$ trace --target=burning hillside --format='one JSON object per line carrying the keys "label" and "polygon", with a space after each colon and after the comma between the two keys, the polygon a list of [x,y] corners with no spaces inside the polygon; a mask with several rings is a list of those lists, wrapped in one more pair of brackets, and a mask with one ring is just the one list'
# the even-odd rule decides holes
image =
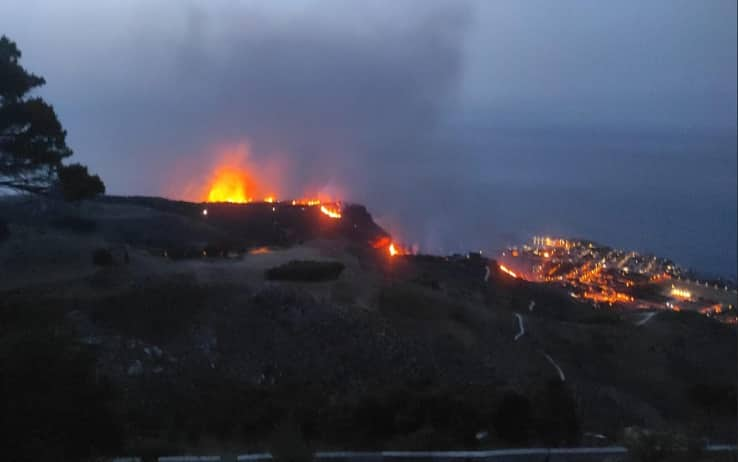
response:
{"label": "burning hillside", "polygon": [[390,236],[383,236],[371,242],[372,247],[376,249],[385,249],[388,255],[392,257],[400,255],[408,255],[414,253],[410,250],[393,241]]}
{"label": "burning hillside", "polygon": [[[363,213],[346,213],[351,206],[324,191],[328,188],[317,188],[294,195],[287,193],[295,188],[284,185],[290,178],[289,163],[277,165],[278,159],[270,158],[262,164],[256,164],[250,159],[249,150],[245,144],[218,150],[218,154],[214,156],[216,162],[198,188],[189,188],[194,194],[185,194],[190,200],[210,204],[201,210],[201,215],[212,222],[228,215],[231,222],[240,222],[255,211],[269,212],[264,218],[276,232],[280,233],[279,241],[295,234],[297,228],[303,229],[298,234],[304,235],[308,229],[312,229],[305,237],[313,234],[316,229],[322,229],[321,234],[338,230],[355,238],[364,239],[365,243],[376,249],[381,250],[391,257],[415,253],[394,240],[383,230],[375,224],[362,206]],[[224,207],[249,204],[254,209]],[[371,232],[362,229],[371,221]],[[306,220],[313,225],[297,224],[301,220]]]}

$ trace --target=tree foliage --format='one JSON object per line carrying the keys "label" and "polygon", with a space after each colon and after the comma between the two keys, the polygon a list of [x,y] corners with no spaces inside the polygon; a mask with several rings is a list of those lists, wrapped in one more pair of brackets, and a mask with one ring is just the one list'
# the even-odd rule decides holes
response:
{"label": "tree foliage", "polygon": [[[35,193],[46,193],[62,169],[75,168],[69,172],[77,174],[83,172],[76,166],[64,167],[61,162],[72,155],[72,151],[66,144],[66,133],[58,119],[53,107],[39,97],[28,96],[31,91],[45,84],[45,79],[27,71],[19,62],[22,55],[16,44],[4,35],[0,39],[0,187]],[[101,180],[97,177],[82,176],[78,175],[74,179],[82,182],[82,186],[73,188],[77,192],[100,191]]]}
{"label": "tree foliage", "polygon": [[99,194],[103,194],[105,190],[104,184],[98,175],[90,175],[86,166],[79,164],[73,164],[66,166],[61,166],[58,170],[58,174],[59,186],[64,198],[69,201],[77,201],[82,199],[91,198]]}

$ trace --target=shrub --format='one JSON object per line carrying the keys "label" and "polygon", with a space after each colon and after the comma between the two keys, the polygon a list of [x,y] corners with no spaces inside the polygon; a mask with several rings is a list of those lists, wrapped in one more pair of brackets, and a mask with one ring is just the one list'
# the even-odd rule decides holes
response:
{"label": "shrub", "polygon": [[114,329],[126,335],[138,337],[153,343],[164,342],[187,331],[205,305],[206,297],[211,293],[189,280],[183,280],[142,286],[123,293],[101,299],[91,312],[92,321],[104,327]]}
{"label": "shrub", "polygon": [[356,292],[352,286],[348,282],[342,281],[337,281],[333,287],[331,293],[332,300],[340,304],[346,305],[350,305],[356,302]]}
{"label": "shrub", "polygon": [[3,460],[85,460],[92,455],[118,452],[121,448],[123,432],[111,404],[115,396],[111,385],[95,378],[95,360],[92,354],[76,343],[70,336],[58,333],[58,328],[31,327],[18,334],[17,328],[0,343],[0,387],[3,391],[3,397],[0,401],[0,432],[3,436]]}
{"label": "shrub", "polygon": [[339,262],[327,262],[304,260],[294,260],[280,266],[272,268],[266,271],[265,275],[268,280],[284,280],[293,281],[316,282],[337,279],[346,266]]}
{"label": "shrub", "polygon": [[50,225],[55,228],[81,233],[89,233],[95,231],[97,226],[95,221],[71,215],[65,215],[50,222]]}
{"label": "shrub", "polygon": [[529,400],[524,396],[515,392],[508,392],[504,396],[493,418],[493,424],[495,429],[498,434],[506,443],[519,445],[528,443],[531,428],[533,423],[531,405]]}
{"label": "shrub", "polygon": [[464,308],[458,302],[429,291],[413,284],[394,284],[383,287],[379,294],[379,309],[384,313],[411,319],[423,320],[434,319],[448,319],[452,313],[458,318],[462,317],[460,313]]}
{"label": "shrub", "polygon": [[536,426],[540,439],[549,446],[559,446],[564,445],[573,446],[579,444],[580,434],[580,424],[574,398],[565,383],[555,380],[551,380],[546,383],[543,389],[535,396]]}
{"label": "shrub", "polygon": [[718,415],[735,416],[738,403],[738,399],[735,386],[727,383],[721,384],[709,384],[699,383],[690,386],[687,392],[690,402],[695,405],[712,414]]}
{"label": "shrub", "polygon": [[270,451],[275,462],[309,462],[313,460],[313,455],[304,437],[300,427],[291,415],[278,426],[271,438]]}
{"label": "shrub", "polygon": [[103,248],[98,248],[93,251],[92,258],[93,264],[99,266],[111,266],[113,263],[113,256],[111,252],[107,249]]}
{"label": "shrub", "polygon": [[6,223],[1,219],[0,220],[0,242],[1,242],[9,237],[10,233],[9,229]]}
{"label": "shrub", "polygon": [[655,432],[634,427],[627,427],[624,433],[624,444],[628,451],[631,460],[635,462],[654,462],[670,460],[684,460],[676,455],[687,449],[687,454],[679,454],[691,456],[699,454],[700,450],[699,446],[691,445],[683,436],[664,432]]}
{"label": "shrub", "polygon": [[77,201],[92,198],[98,195],[106,193],[104,184],[98,175],[91,175],[88,171],[87,167],[80,164],[70,164],[72,165],[61,166],[58,170],[58,180],[60,189],[65,200],[70,201]]}

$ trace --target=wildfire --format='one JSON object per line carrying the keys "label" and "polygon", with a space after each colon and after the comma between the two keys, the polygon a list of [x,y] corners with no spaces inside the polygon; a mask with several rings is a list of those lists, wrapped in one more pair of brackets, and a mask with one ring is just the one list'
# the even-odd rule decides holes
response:
{"label": "wildfire", "polygon": [[500,270],[514,278],[518,278],[518,275],[514,272],[505,266],[505,265],[500,264],[498,265]]}
{"label": "wildfire", "polygon": [[416,251],[410,248],[405,247],[398,243],[393,241],[391,241],[387,247],[387,251],[390,257],[406,255],[410,255],[416,253]]}
{"label": "wildfire", "polygon": [[242,203],[252,202],[254,199],[247,194],[247,177],[245,173],[236,168],[225,166],[216,171],[207,195],[207,202],[219,202]]}
{"label": "wildfire", "polygon": [[370,243],[375,249],[385,249],[390,257],[401,255],[408,255],[412,253],[411,249],[406,248],[395,242],[388,236],[383,236]]}
{"label": "wildfire", "polygon": [[296,199],[291,201],[292,206],[309,206],[320,205],[321,201],[318,199]]}
{"label": "wildfire", "polygon": [[321,212],[331,218],[336,219],[340,219],[342,216],[341,210],[338,207],[326,205],[321,205],[320,210]]}
{"label": "wildfire", "polygon": [[250,249],[248,253],[252,255],[258,255],[267,254],[271,253],[271,249],[266,246],[262,246],[260,247]]}

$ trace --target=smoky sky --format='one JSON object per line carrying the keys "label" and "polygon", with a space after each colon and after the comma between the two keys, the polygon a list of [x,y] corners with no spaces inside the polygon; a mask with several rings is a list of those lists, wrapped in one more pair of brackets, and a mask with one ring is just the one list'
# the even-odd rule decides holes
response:
{"label": "smoky sky", "polygon": [[682,264],[724,274],[736,274],[736,3],[732,1],[577,2],[391,1],[365,2],[314,1],[256,2],[245,1],[73,2],[11,0],[0,5],[0,31],[20,44],[24,66],[48,78],[41,94],[56,106],[77,159],[101,174],[111,193],[184,197],[187,186],[204,178],[213,165],[216,146],[248,143],[251,164],[263,164],[280,177],[280,193],[288,197],[319,189],[337,190],[344,199],[364,203],[391,232],[427,251],[445,253],[475,249],[490,251],[543,232],[580,236],[672,257]]}

